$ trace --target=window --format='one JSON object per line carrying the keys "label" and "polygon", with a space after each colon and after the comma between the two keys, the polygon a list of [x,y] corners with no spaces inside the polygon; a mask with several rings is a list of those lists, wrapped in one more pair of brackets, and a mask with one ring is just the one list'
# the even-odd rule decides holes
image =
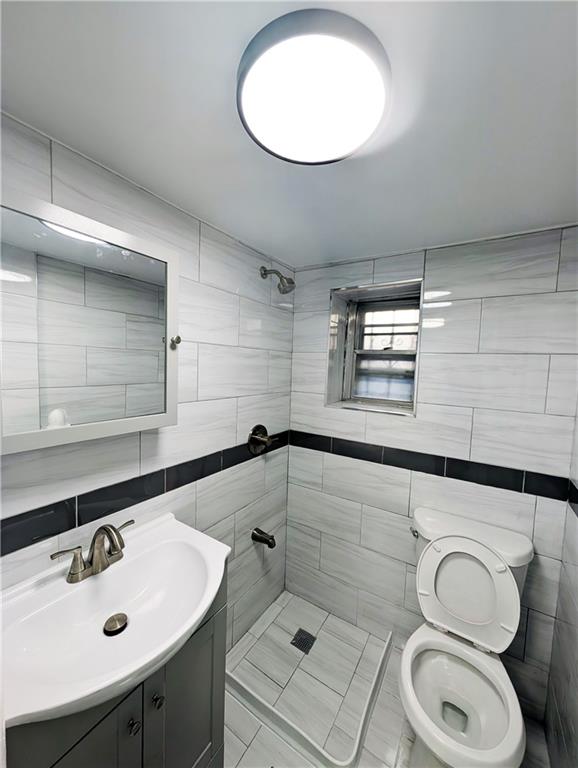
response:
{"label": "window", "polygon": [[413,413],[417,362],[418,358],[421,290],[421,280],[362,288],[332,290],[329,366],[326,405],[375,410],[382,410]]}

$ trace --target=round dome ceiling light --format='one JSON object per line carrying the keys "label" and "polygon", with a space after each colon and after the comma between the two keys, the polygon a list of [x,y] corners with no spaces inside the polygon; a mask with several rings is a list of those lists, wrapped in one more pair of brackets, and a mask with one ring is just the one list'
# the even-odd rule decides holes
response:
{"label": "round dome ceiling light", "polygon": [[390,68],[385,50],[375,35],[365,26],[351,17],[332,10],[306,9],[293,12],[274,20],[255,35],[244,52],[239,66],[237,80],[237,106],[242,123],[253,140],[269,153],[287,161],[303,164],[325,164],[343,159],[357,150],[372,136],[383,119],[390,99]]}

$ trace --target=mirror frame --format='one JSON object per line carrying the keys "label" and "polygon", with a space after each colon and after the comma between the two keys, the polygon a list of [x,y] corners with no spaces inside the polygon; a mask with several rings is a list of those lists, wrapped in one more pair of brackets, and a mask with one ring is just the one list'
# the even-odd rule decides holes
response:
{"label": "mirror frame", "polygon": [[161,261],[166,264],[165,335],[166,354],[165,381],[165,411],[161,413],[74,425],[58,429],[19,433],[1,437],[1,455],[10,454],[142,431],[177,424],[177,405],[178,346],[174,351],[170,347],[170,338],[178,335],[178,291],[179,255],[170,249],[149,240],[132,235],[61,207],[13,190],[4,190],[1,203],[3,207],[41,220],[45,220]]}

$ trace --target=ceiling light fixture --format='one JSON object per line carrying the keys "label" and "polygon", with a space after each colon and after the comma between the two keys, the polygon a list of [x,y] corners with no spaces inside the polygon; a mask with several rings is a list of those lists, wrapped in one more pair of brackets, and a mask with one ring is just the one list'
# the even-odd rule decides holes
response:
{"label": "ceiling light fixture", "polygon": [[43,221],[42,223],[49,228],[58,233],[83,242],[92,243],[108,247],[108,244],[100,240],[53,223]]}
{"label": "ceiling light fixture", "polygon": [[242,123],[253,140],[269,153],[287,161],[303,164],[327,164],[346,158],[362,146],[374,133],[384,118],[391,94],[389,65],[386,53],[376,36],[366,26],[346,15],[332,10],[306,9],[293,12],[276,19],[265,27],[251,40],[240,62],[237,79],[237,106]]}

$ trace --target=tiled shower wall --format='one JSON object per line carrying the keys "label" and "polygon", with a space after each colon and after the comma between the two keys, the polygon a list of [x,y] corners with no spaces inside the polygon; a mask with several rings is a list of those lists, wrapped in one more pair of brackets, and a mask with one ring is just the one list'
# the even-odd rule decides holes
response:
{"label": "tiled shower wall", "polygon": [[[568,478],[578,381],[577,270],[576,228],[572,228],[297,272],[295,304],[292,380],[291,429],[310,433]],[[287,587],[383,638],[392,626],[398,645],[423,622],[416,596],[414,542],[409,529],[414,509],[426,505],[522,532],[533,539],[536,554],[529,568],[518,635],[504,660],[526,710],[540,719],[544,714],[564,538],[565,501],[419,472],[291,445],[289,468]],[[330,288],[425,277],[425,300],[416,417],[327,408],[323,404]]]}
{"label": "tiled shower wall", "polygon": [[2,297],[2,339],[0,343],[2,428],[3,434],[13,434],[47,427],[50,411],[59,408],[65,409],[70,423],[76,424],[158,413],[164,411],[164,287],[33,253],[4,243],[1,258],[3,268],[27,274],[28,282],[0,282]]}
{"label": "tiled shower wall", "polygon": [[[2,123],[2,187],[15,189],[173,249],[180,257],[179,330],[183,340],[179,350],[179,420],[177,426],[2,457],[2,517],[6,517],[243,443],[254,423],[264,423],[271,433],[287,430],[289,415],[290,361],[292,341],[292,296],[280,296],[273,281],[260,279],[258,267],[273,265],[269,259],[75,153],[4,116]],[[230,602],[229,641],[241,635],[284,586],[287,453],[286,447],[165,494],[112,517],[119,522],[133,516],[142,521],[163,511],[173,511],[181,519],[222,539],[234,549],[228,568]],[[85,541],[98,523],[93,523],[2,557],[4,585],[48,565],[48,554],[72,542]],[[264,510],[280,544],[266,553],[250,543],[250,527],[263,520]]]}

